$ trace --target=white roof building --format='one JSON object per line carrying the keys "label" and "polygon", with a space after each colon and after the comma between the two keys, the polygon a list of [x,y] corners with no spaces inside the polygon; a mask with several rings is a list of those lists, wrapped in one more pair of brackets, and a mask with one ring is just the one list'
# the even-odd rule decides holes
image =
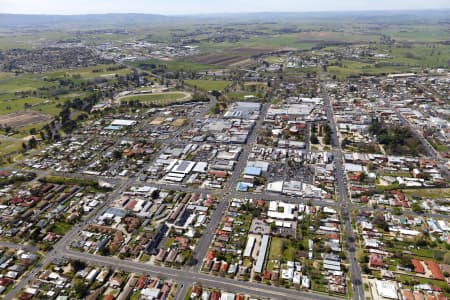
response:
{"label": "white roof building", "polygon": [[375,283],[376,289],[379,296],[383,298],[392,299],[399,299],[397,290],[397,286],[395,282],[385,281],[376,280]]}
{"label": "white roof building", "polygon": [[297,205],[288,203],[275,201],[271,201],[269,204],[269,208],[268,215],[271,218],[279,219],[284,220],[293,220],[295,217],[294,211]]}
{"label": "white roof building", "polygon": [[133,126],[137,123],[136,122],[135,120],[127,120],[117,119],[113,121],[110,125],[115,126]]}

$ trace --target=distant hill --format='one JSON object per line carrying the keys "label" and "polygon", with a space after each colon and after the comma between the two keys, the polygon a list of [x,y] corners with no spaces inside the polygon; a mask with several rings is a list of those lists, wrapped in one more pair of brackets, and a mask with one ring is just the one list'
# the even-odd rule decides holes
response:
{"label": "distant hill", "polygon": [[0,14],[0,27],[24,27],[37,26],[52,27],[59,26],[82,25],[90,26],[101,25],[125,25],[142,24],[166,22],[174,17],[152,14],[99,14],[77,15],[31,15],[9,14]]}
{"label": "distant hill", "polygon": [[99,14],[77,15],[31,15],[9,14],[0,14],[0,27],[13,27],[11,28],[37,26],[42,29],[46,29],[54,27],[81,26],[127,26],[144,24],[196,22],[237,22],[241,23],[260,22],[276,22],[305,21],[305,22],[317,20],[324,21],[338,20],[359,21],[379,23],[413,23],[417,24],[424,23],[450,23],[450,9],[440,9],[442,10],[408,11],[373,11],[351,12],[281,12],[274,13],[268,12],[252,13],[230,14],[205,14],[178,16],[170,16],[154,14]]}

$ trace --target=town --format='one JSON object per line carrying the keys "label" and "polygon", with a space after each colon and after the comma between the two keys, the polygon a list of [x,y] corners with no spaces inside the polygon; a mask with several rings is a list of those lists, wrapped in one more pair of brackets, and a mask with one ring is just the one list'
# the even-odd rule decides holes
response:
{"label": "town", "polygon": [[[105,29],[69,32],[74,37],[36,41],[36,46],[0,50],[0,298],[5,299],[226,299],[306,299],[441,300],[450,298],[450,85],[448,32],[438,41],[378,39],[359,41],[336,30],[312,29],[306,36],[313,47],[256,49],[244,45],[262,37],[275,38],[269,31],[241,30],[224,21],[219,30],[209,26],[192,32],[170,29],[171,39],[133,39],[134,29]],[[206,43],[243,45],[226,55]],[[328,36],[339,36],[342,41],[327,40]],[[353,28],[357,35],[367,36]]]}

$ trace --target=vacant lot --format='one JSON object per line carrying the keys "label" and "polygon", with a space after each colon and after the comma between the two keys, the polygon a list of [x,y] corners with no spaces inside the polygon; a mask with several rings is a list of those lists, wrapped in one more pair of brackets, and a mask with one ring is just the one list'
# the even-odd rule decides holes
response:
{"label": "vacant lot", "polygon": [[227,66],[231,65],[244,60],[248,58],[247,57],[240,55],[226,55],[216,54],[212,54],[210,55],[204,55],[191,58],[189,59],[192,61],[197,63],[214,65]]}
{"label": "vacant lot", "polygon": [[283,256],[283,239],[278,237],[273,237],[271,240],[269,255],[269,260],[281,260]]}
{"label": "vacant lot", "polygon": [[404,194],[410,197],[420,197],[434,199],[445,198],[449,198],[450,196],[450,188],[437,188],[433,189],[429,188],[431,189],[413,189],[403,190]]}
{"label": "vacant lot", "polygon": [[51,117],[45,114],[40,113],[35,111],[26,111],[22,112],[19,112],[3,115],[0,120],[0,126],[9,126],[13,128],[19,128],[33,124],[49,121]]}

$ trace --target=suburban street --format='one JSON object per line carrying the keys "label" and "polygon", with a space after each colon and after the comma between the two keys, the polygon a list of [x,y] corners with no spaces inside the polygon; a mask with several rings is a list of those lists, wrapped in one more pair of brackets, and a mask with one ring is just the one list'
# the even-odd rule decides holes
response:
{"label": "suburban street", "polygon": [[150,274],[158,276],[162,278],[172,279],[179,283],[183,283],[188,286],[194,282],[226,290],[230,290],[262,297],[270,297],[274,299],[317,299],[325,300],[334,298],[329,296],[274,287],[268,287],[264,285],[247,282],[242,282],[235,280],[203,274],[194,271],[184,270],[183,269],[177,270],[130,261],[121,260],[116,258],[109,257],[105,257],[72,251],[67,249],[63,257],[81,260],[91,265],[104,266],[114,268],[118,268],[125,271],[139,273]]}

